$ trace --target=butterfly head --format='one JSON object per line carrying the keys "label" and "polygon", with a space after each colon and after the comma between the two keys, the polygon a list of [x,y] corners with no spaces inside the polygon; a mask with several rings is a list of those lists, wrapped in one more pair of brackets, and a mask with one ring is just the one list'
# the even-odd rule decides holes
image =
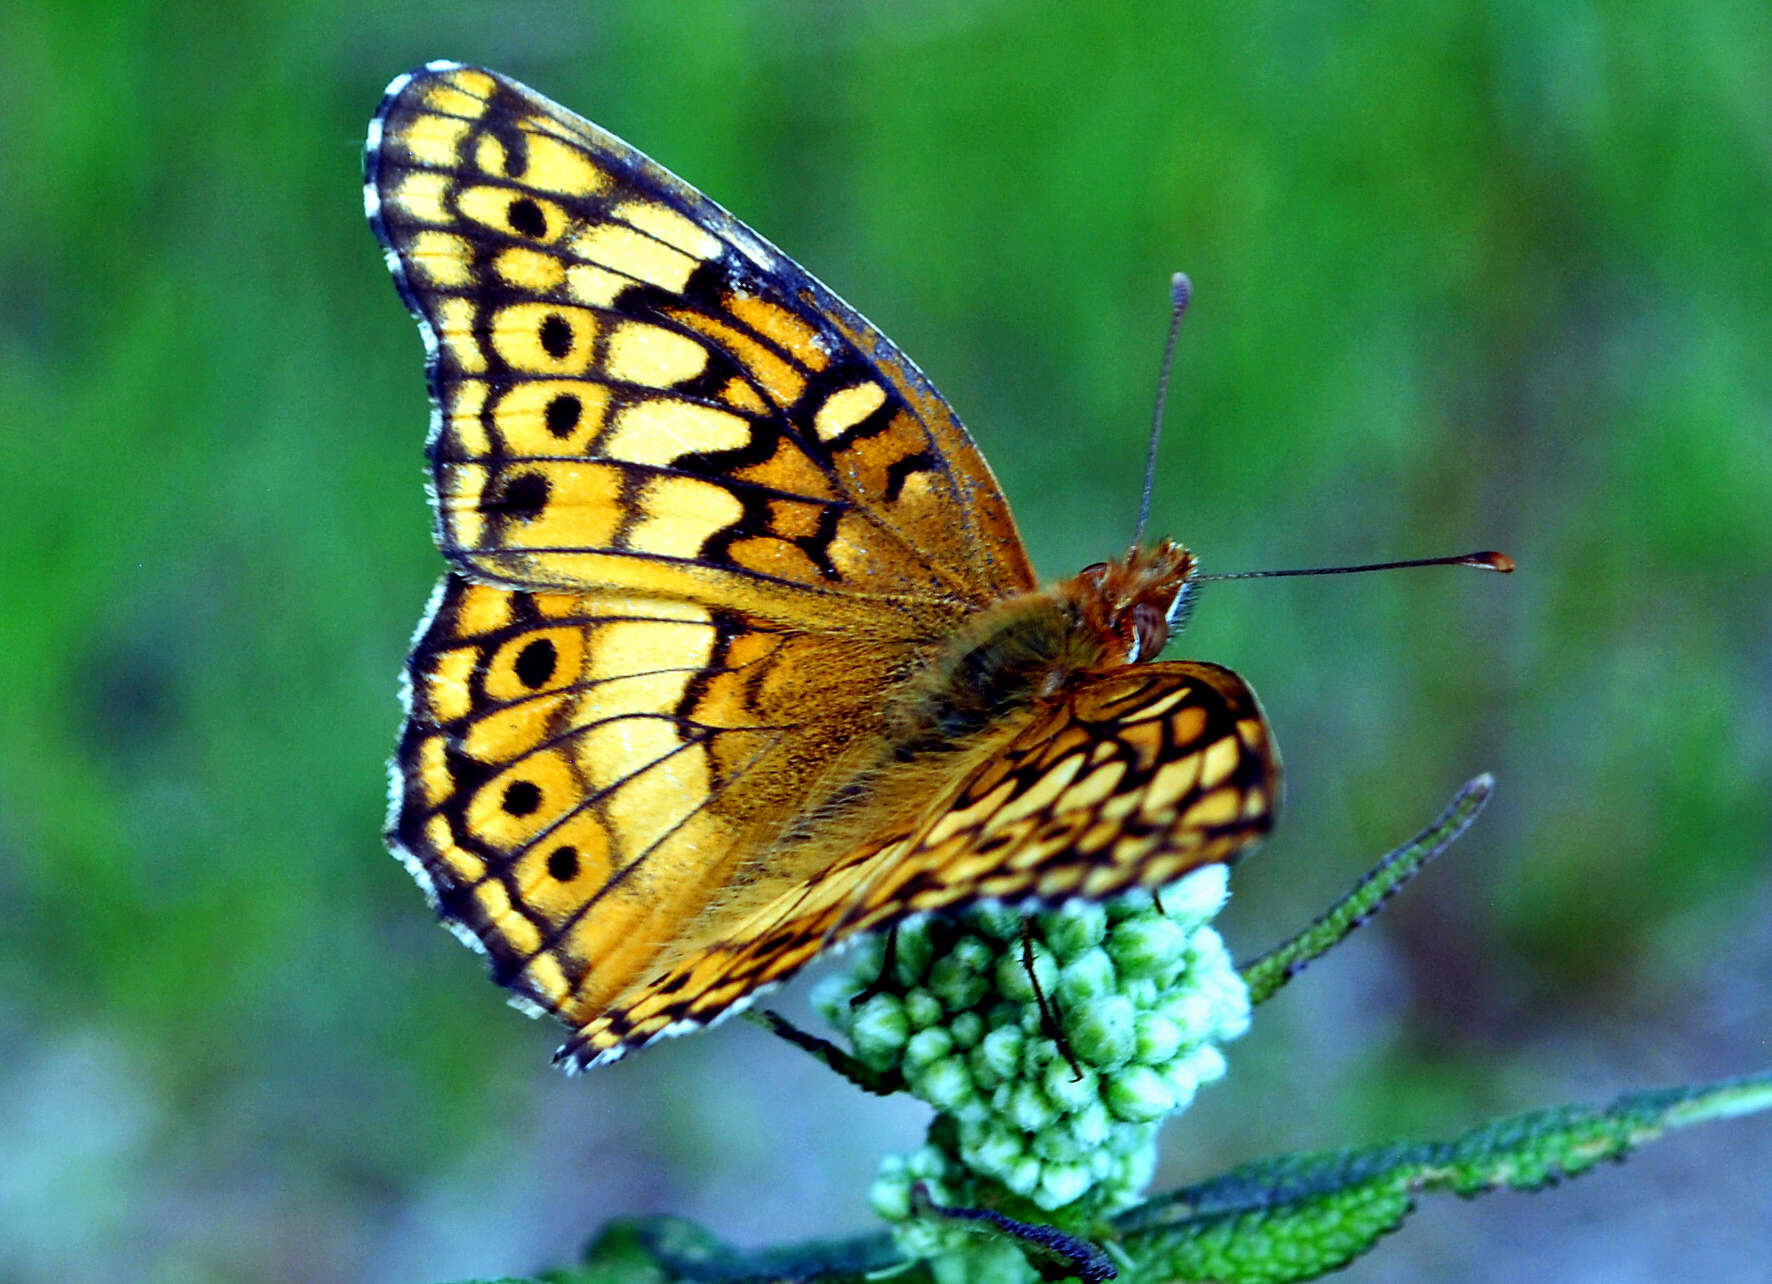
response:
{"label": "butterfly head", "polygon": [[1106,664],[1128,664],[1156,658],[1184,619],[1195,570],[1195,558],[1189,550],[1167,539],[1153,546],[1135,546],[1121,558],[1088,567],[1062,587],[1063,594],[1073,602],[1082,628],[1102,643]]}

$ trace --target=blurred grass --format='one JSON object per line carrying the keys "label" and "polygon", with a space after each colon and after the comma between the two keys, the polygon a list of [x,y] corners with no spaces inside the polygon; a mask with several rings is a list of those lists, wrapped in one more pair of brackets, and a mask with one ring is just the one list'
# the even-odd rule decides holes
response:
{"label": "blurred grass", "polygon": [[[955,403],[999,471],[1040,569],[1057,576],[1117,550],[1131,525],[1169,271],[1195,278],[1153,523],[1196,547],[1211,570],[1506,548],[1522,565],[1512,580],[1435,573],[1213,588],[1178,651],[1233,664],[1261,690],[1290,770],[1280,834],[1238,873],[1228,929],[1250,954],[1297,926],[1479,768],[1497,773],[1498,797],[1474,835],[1374,928],[1268,1008],[1221,1087],[1169,1136],[1176,1181],[1273,1149],[1445,1130],[1494,1112],[1764,1065],[1772,968],[1772,363],[1772,32],[1757,9],[1721,4],[1036,5],[782,2],[738,5],[35,6],[10,16],[0,50],[7,208],[0,220],[0,396],[8,442],[0,541],[0,1076],[1,1274],[16,1278],[446,1277],[547,1265],[608,1215],[677,1210],[743,1242],[862,1226],[873,1153],[916,1136],[917,1113],[843,1095],[755,1031],[732,1026],[572,1084],[546,1068],[550,1034],[511,1015],[378,843],[395,675],[438,563],[420,488],[421,353],[360,214],[362,129],[391,75],[437,55],[495,65],[632,140],[785,247],[895,337]],[[1349,1278],[1512,1276],[1758,1279],[1772,1136],[1752,1122],[1706,1131],[1578,1192],[1437,1212]]]}

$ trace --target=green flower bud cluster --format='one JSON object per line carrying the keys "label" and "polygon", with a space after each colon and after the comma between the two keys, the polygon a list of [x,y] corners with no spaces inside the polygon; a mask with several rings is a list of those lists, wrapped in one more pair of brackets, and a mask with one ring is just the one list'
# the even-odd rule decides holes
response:
{"label": "green flower bud cluster", "polygon": [[939,1113],[926,1145],[909,1156],[889,1156],[869,1195],[878,1212],[898,1227],[905,1251],[929,1260],[974,1234],[955,1225],[914,1217],[912,1187],[920,1181],[938,1205],[1002,1205],[1005,1193],[1029,1211],[1075,1225],[1131,1205],[1148,1183],[1155,1164],[1155,1136],[1163,1118],[1189,1105],[1198,1086],[1222,1076],[1226,1065],[1217,1045],[1246,1031],[1250,1008],[1247,991],[1211,921],[1226,899],[1225,869],[1212,865],[1161,891],[1161,910],[1145,891],[1104,904],[1079,902],[1032,916],[993,904],[900,927],[890,955],[882,937],[863,944],[850,968],[818,986],[813,1003],[847,1036],[856,1057],[875,1072],[895,1072]]}

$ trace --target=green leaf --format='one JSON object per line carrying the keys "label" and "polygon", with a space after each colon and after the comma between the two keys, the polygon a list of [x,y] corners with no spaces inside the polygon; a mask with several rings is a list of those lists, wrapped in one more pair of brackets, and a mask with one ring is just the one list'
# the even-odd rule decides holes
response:
{"label": "green leaf", "polygon": [[1762,1074],[1714,1083],[1627,1095],[1604,1107],[1573,1106],[1534,1111],[1485,1124],[1452,1141],[1403,1143],[1283,1156],[1256,1162],[1145,1204],[1114,1219],[1121,1248],[1137,1263],[1138,1279],[1210,1279],[1227,1284],[1270,1284],[1311,1279],[1344,1266],[1399,1226],[1423,1192],[1449,1191],[1467,1198],[1496,1189],[1535,1190],[1581,1174],[1603,1160],[1620,1160],[1637,1146],[1671,1128],[1772,1108],[1772,1070]]}
{"label": "green leaf", "polygon": [[[1602,1107],[1574,1106],[1533,1111],[1484,1124],[1451,1141],[1397,1143],[1267,1158],[1156,1199],[1116,1217],[1107,1243],[1123,1284],[1208,1279],[1224,1284],[1276,1284],[1313,1279],[1346,1265],[1400,1226],[1423,1192],[1449,1192],[1468,1198],[1496,1189],[1531,1191],[1580,1175],[1602,1161],[1623,1159],[1635,1147],[1675,1127],[1772,1109],[1772,1071],[1731,1080],[1631,1094]],[[587,1249],[583,1265],[508,1284],[862,1284],[866,1280],[930,1284],[926,1265],[906,1262],[886,1234],[744,1252],[681,1218],[657,1217],[612,1222]],[[1025,1250],[1033,1239],[1062,1271],[1083,1266],[1104,1279],[1108,1259],[1075,1237],[981,1211],[943,1210],[973,1219],[981,1233],[996,1232]]]}

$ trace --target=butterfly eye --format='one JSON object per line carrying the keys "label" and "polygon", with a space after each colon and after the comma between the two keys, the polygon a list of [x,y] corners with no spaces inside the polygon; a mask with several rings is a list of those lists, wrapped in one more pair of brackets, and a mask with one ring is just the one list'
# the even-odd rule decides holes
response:
{"label": "butterfly eye", "polygon": [[1134,630],[1137,644],[1134,654],[1143,659],[1155,658],[1167,644],[1169,632],[1168,624],[1164,611],[1148,600],[1139,602],[1134,608],[1133,615]]}

